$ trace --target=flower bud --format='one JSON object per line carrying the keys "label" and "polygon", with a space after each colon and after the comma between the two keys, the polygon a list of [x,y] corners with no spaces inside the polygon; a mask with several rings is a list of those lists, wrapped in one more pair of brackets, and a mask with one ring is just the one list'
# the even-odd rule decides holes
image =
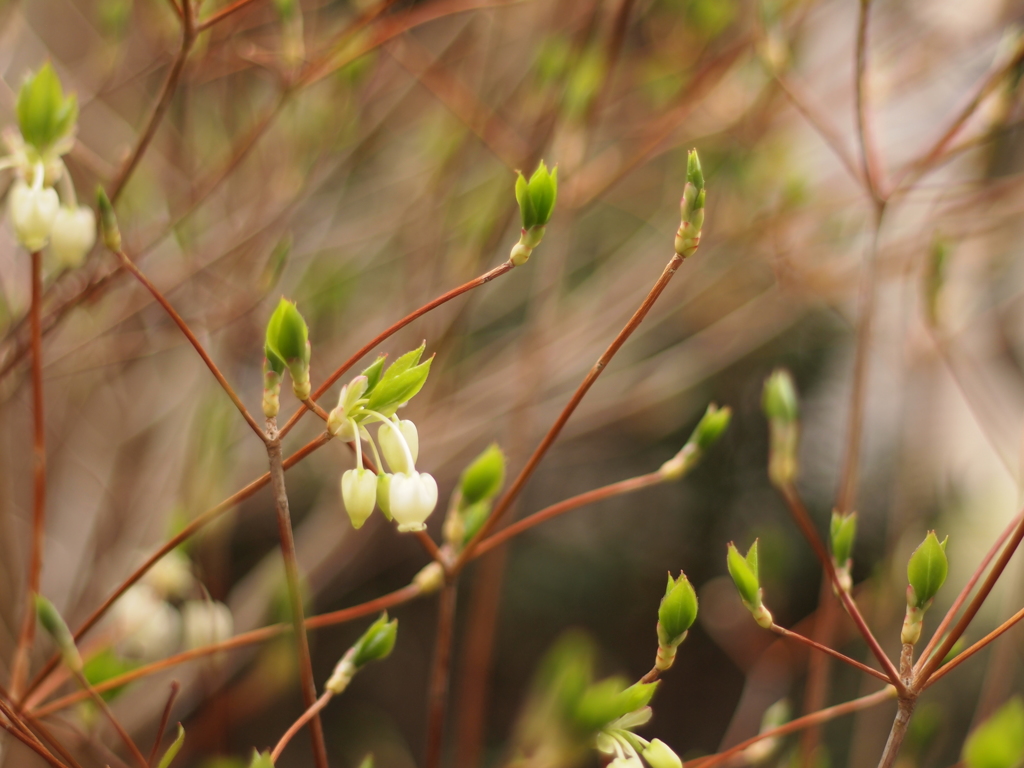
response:
{"label": "flower bud", "polygon": [[661,601],[658,614],[658,634],[660,643],[666,645],[679,645],[694,622],[698,611],[698,600],[694,590],[684,573],[680,571],[680,576],[674,580],[669,573],[665,595]]}
{"label": "flower bud", "polygon": [[440,590],[445,582],[445,576],[444,567],[438,561],[432,561],[418,572],[414,578],[412,583],[418,587],[422,595],[432,594]]}
{"label": "flower bud", "polygon": [[65,268],[77,268],[96,242],[96,224],[94,212],[88,206],[80,206],[76,208],[61,206],[54,220],[50,238],[50,248],[58,263]]}
{"label": "flower bud", "polygon": [[228,606],[221,602],[209,600],[195,600],[185,602],[181,609],[184,645],[186,649],[193,649],[222,642],[230,638],[233,633],[233,616]]}
{"label": "flower bud", "polygon": [[718,408],[715,403],[711,403],[685,445],[673,458],[663,464],[659,471],[668,480],[678,480],[690,471],[702,458],[707,449],[714,444],[729,425],[731,418],[731,411],[730,407]]}
{"label": "flower bud", "polygon": [[799,439],[798,402],[791,375],[785,369],[777,369],[766,379],[762,396],[762,408],[769,421],[770,437],[768,473],[772,483],[778,487],[783,487],[795,481],[798,470],[798,462],[797,451]]}
{"label": "flower bud", "polygon": [[852,588],[852,579],[850,571],[852,563],[852,553],[856,534],[857,514],[854,512],[844,515],[833,509],[830,526],[830,537],[833,563],[837,573],[838,580],[843,590],[848,591]]}
{"label": "flower bud", "polygon": [[426,473],[413,472],[408,474],[404,473],[396,473],[391,476],[389,494],[391,513],[398,524],[398,531],[414,531],[426,529],[425,521],[433,511],[437,503],[437,486],[433,477]]}
{"label": "flower bud", "polygon": [[280,360],[289,370],[292,380],[294,393],[299,400],[307,400],[310,394],[309,370],[310,350],[307,325],[294,303],[282,298],[268,322],[266,334],[266,347],[272,355],[266,355],[276,367]]}
{"label": "flower bud", "polygon": [[643,751],[643,758],[651,768],[683,768],[682,761],[675,752],[659,739],[653,739]]}
{"label": "flower bud", "polygon": [[934,531],[930,531],[920,546],[914,551],[908,563],[908,580],[913,590],[913,607],[926,608],[943,584],[948,573],[948,562],[945,552],[945,548],[948,536],[940,543]]}
{"label": "flower bud", "polygon": [[374,509],[377,496],[377,478],[375,474],[365,468],[349,469],[343,473],[341,481],[341,490],[344,506],[352,524],[355,529],[360,529]]}
{"label": "flower bud", "polygon": [[271,753],[268,751],[261,753],[254,750],[254,752],[249,764],[248,768],[274,768],[274,763],[271,757]]}
{"label": "flower bud", "polygon": [[65,98],[58,76],[48,61],[33,75],[28,76],[23,83],[17,96],[16,111],[20,132],[26,143],[34,147],[39,154],[43,154],[60,142],[61,155],[71,147],[63,148],[73,131],[78,114],[77,98],[72,94]]}
{"label": "flower bud", "polygon": [[47,187],[31,187],[22,180],[18,179],[13,184],[8,194],[8,209],[12,225],[19,243],[31,252],[36,252],[45,247],[51,235],[53,225],[60,207],[58,195],[54,189]]}
{"label": "flower bud", "polygon": [[181,620],[178,611],[168,603],[160,599],[151,587],[143,584],[136,584],[130,588],[115,602],[111,613],[118,651],[121,655],[146,661],[153,660],[169,655],[177,647],[181,633]]}
{"label": "flower bud", "polygon": [[511,251],[510,260],[513,265],[518,266],[526,262],[543,238],[546,226],[551,217],[557,197],[557,167],[550,172],[542,160],[537,169],[528,181],[519,171],[515,187],[515,195],[520,208],[522,223],[521,238]]}
{"label": "flower bud", "polygon": [[681,222],[676,234],[674,245],[676,253],[685,259],[693,254],[699,246],[704,219],[705,197],[704,178],[696,150],[692,150],[688,153],[687,164],[687,179],[680,205]]}
{"label": "flower bud", "polygon": [[120,253],[122,246],[121,235],[113,206],[102,185],[98,185],[96,195],[99,214],[101,235],[105,246],[114,253]]}
{"label": "flower bud", "polygon": [[142,578],[142,582],[154,589],[157,595],[165,599],[170,598],[183,598],[191,589],[195,581],[193,576],[189,559],[181,550],[175,549],[170,551],[156,562],[146,573]]}
{"label": "flower bud", "polygon": [[770,612],[762,604],[762,592],[759,582],[758,551],[758,540],[754,541],[745,558],[740,554],[734,544],[730,542],[728,546],[727,559],[728,570],[741,597],[743,604],[751,613],[758,624],[765,628],[769,628],[773,622]]}
{"label": "flower bud", "polygon": [[400,420],[397,426],[392,422],[382,422],[377,435],[380,448],[389,466],[393,471],[409,474],[415,471],[415,463],[418,457],[418,434],[415,424],[409,420]]}
{"label": "flower bud", "polygon": [[505,479],[506,460],[504,454],[497,444],[491,444],[463,471],[460,482],[461,505],[469,506],[495,497],[500,491]]}
{"label": "flower bud", "polygon": [[385,611],[364,633],[354,645],[354,651],[353,663],[357,669],[368,663],[386,658],[392,651],[396,641],[398,620],[396,619],[389,621]]}
{"label": "flower bud", "polygon": [[34,597],[37,617],[40,623],[55,642],[67,666],[74,671],[81,671],[83,667],[83,662],[76,645],[73,636],[62,617],[53,604],[42,595],[36,594]]}
{"label": "flower bud", "polygon": [[367,391],[368,381],[366,374],[355,377],[347,384],[342,387],[339,393],[338,405],[330,412],[327,423],[327,428],[331,435],[346,441],[354,441],[357,437],[351,423],[351,419],[357,407],[357,403]]}

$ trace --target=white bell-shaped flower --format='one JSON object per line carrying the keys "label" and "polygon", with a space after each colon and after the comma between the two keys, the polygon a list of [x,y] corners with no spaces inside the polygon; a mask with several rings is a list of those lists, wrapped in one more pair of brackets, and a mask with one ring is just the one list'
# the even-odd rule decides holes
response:
{"label": "white bell-shaped flower", "polygon": [[353,527],[357,529],[361,528],[374,509],[377,495],[377,475],[364,468],[347,470],[343,473],[341,481],[341,492],[344,505]]}
{"label": "white bell-shaped flower", "polygon": [[652,768],[683,768],[683,762],[673,750],[666,744],[658,739],[653,739],[644,750],[643,757]]}
{"label": "white bell-shaped flower", "polygon": [[54,222],[60,207],[58,195],[54,189],[42,186],[32,187],[19,178],[13,184],[8,194],[8,209],[12,225],[19,243],[28,250],[34,252],[41,250],[48,242]]}
{"label": "white bell-shaped flower", "polygon": [[121,655],[146,661],[152,661],[169,655],[177,648],[181,633],[181,621],[179,613],[172,605],[161,599],[149,585],[137,584],[127,590],[113,606],[112,615],[117,641],[116,648]]}
{"label": "white bell-shaped flower", "polygon": [[194,579],[191,568],[191,563],[187,555],[176,549],[170,551],[154,564],[143,577],[142,582],[155,590],[157,595],[165,599],[172,598],[183,598],[191,589],[194,583]]}
{"label": "white bell-shaped flower", "polygon": [[[400,420],[397,426],[392,422],[382,422],[378,434],[378,442],[384,457],[393,471],[408,474],[415,472],[415,463],[418,457],[418,432],[414,423],[409,420]],[[412,464],[408,463],[411,457]]]}
{"label": "white bell-shaped flower", "polygon": [[183,644],[186,649],[193,649],[222,642],[230,638],[233,633],[233,616],[228,606],[221,602],[209,600],[195,600],[184,603],[181,609],[183,629]]}
{"label": "white bell-shaped flower", "polygon": [[62,206],[55,217],[50,237],[50,248],[59,265],[68,268],[77,268],[96,242],[96,220],[92,209],[86,206],[74,208]]}
{"label": "white bell-shaped flower", "polygon": [[396,473],[391,477],[389,491],[390,508],[394,519],[398,524],[398,531],[414,531],[426,529],[425,522],[436,506],[438,495],[437,485],[433,477],[426,473],[413,472],[408,474],[404,473]]}

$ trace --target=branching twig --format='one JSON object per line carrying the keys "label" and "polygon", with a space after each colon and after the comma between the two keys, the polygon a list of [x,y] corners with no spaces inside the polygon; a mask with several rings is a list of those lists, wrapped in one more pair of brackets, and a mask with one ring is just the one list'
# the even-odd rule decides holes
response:
{"label": "branching twig", "polygon": [[272,762],[276,763],[284,749],[294,736],[312,719],[319,716],[319,712],[326,706],[334,695],[331,690],[327,690],[311,705],[304,712],[288,729],[275,746],[271,754],[271,758]]}
{"label": "branching twig", "polygon": [[799,642],[841,661],[865,673],[889,683],[889,678],[883,673],[876,670],[808,637],[784,628],[773,623],[769,630],[783,637]]}

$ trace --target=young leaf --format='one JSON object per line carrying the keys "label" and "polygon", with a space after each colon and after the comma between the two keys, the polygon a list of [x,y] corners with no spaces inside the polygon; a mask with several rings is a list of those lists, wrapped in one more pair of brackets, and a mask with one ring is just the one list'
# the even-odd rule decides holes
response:
{"label": "young leaf", "polygon": [[168,748],[159,761],[157,768],[169,768],[173,760],[180,750],[184,742],[185,736],[185,730],[179,722],[178,727],[178,734],[174,742]]}
{"label": "young leaf", "polygon": [[663,634],[668,644],[678,643],[697,618],[698,604],[696,593],[684,573],[680,572],[679,578],[674,580],[669,573],[667,588],[664,596],[661,601],[658,614],[659,643]]}
{"label": "young leaf", "polygon": [[964,745],[962,755],[963,761],[967,768],[1018,768],[1024,761],[1024,704],[1019,696],[1010,700],[979,726],[969,735]]}
{"label": "young leaf", "polygon": [[[756,541],[745,558],[741,555],[733,543],[729,543],[727,554],[727,567],[741,597],[747,604],[754,605],[760,603],[760,590],[757,566]],[[753,559],[753,567],[750,563]]]}
{"label": "young leaf", "polygon": [[913,590],[916,603],[914,607],[923,608],[932,600],[944,582],[948,572],[948,562],[945,552],[945,541],[940,543],[934,531],[930,531],[920,546],[914,551],[908,563],[908,580]]}
{"label": "young leaf", "polygon": [[463,472],[460,483],[462,503],[468,506],[494,497],[500,490],[504,482],[506,461],[503,453],[497,444],[490,444]]}

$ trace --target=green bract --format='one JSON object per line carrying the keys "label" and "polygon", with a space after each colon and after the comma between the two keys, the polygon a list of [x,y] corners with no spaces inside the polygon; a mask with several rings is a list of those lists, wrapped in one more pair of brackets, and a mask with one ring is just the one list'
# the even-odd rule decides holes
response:
{"label": "green bract", "polygon": [[[407,402],[418,393],[424,384],[429,373],[432,357],[423,363],[419,362],[426,345],[420,347],[401,356],[381,374],[379,370],[373,371],[376,363],[367,370],[368,385],[364,395],[368,400],[366,408],[390,417],[399,407]],[[371,387],[371,374],[379,377],[376,383]]]}
{"label": "green bract", "polygon": [[157,768],[169,768],[172,762],[177,755],[183,745],[185,738],[185,731],[179,722],[177,736],[174,741],[165,752],[158,763]]}
{"label": "green bract", "polygon": [[37,617],[40,623],[55,642],[65,661],[71,669],[81,670],[83,664],[75,643],[73,636],[62,617],[50,600],[37,593],[34,598]]}
{"label": "green bract", "polygon": [[520,171],[515,186],[516,197],[521,213],[523,230],[546,226],[551,217],[557,197],[557,167],[550,172],[542,160],[528,182]]}
{"label": "green bract", "polygon": [[462,502],[466,505],[472,505],[492,498],[498,494],[504,482],[506,461],[503,453],[497,444],[491,444],[463,471],[460,482],[460,487]]}
{"label": "green bract", "polygon": [[624,678],[612,677],[590,685],[581,695],[571,716],[575,725],[585,732],[596,732],[621,717],[647,705],[656,690],[658,683],[636,683],[626,688]]}
{"label": "green bract", "polygon": [[274,764],[269,751],[261,753],[255,751],[249,765],[249,768],[274,768]]}
{"label": "green bract", "polygon": [[761,600],[758,570],[758,540],[754,541],[745,557],[741,555],[733,543],[729,542],[727,556],[727,564],[728,570],[744,602],[750,606],[760,605]]}
{"label": "green bract", "polygon": [[698,602],[695,591],[682,571],[677,579],[673,579],[669,573],[665,595],[661,601],[658,614],[658,626],[659,642],[666,644],[678,644],[697,618]]}
{"label": "green bract", "polygon": [[844,516],[835,510],[832,515],[830,526],[830,533],[832,553],[835,562],[839,565],[846,563],[851,557],[856,534],[857,516],[855,512]]}
{"label": "green bract", "polygon": [[696,149],[689,151],[687,157],[687,183],[693,184],[698,192],[703,192],[705,188],[705,183],[703,173]]}
{"label": "green bract", "polygon": [[971,733],[964,744],[962,755],[963,763],[969,768],[1017,768],[1024,763],[1024,704],[1019,696],[1011,699]]}
{"label": "green bract", "polygon": [[690,437],[688,442],[697,446],[701,451],[705,451],[718,440],[721,435],[727,428],[731,419],[731,409],[727,407],[719,408],[715,403],[711,403]]}
{"label": "green bract", "polygon": [[33,75],[29,75],[23,83],[17,97],[16,110],[20,132],[25,142],[35,148],[41,155],[63,138],[70,136],[78,116],[77,98],[73,94],[65,97],[58,76],[48,61]]}
{"label": "green bract", "polygon": [[795,422],[799,414],[798,402],[795,387],[790,372],[780,368],[775,370],[765,381],[762,397],[762,406],[765,416],[771,420],[779,420],[786,423]]}
{"label": "green bract", "polygon": [[940,543],[934,531],[930,531],[923,542],[912,554],[908,563],[908,580],[913,592],[913,608],[925,608],[934,597],[944,582],[948,571],[948,563],[945,552],[945,547],[948,537]]}
{"label": "green bract", "polygon": [[391,653],[396,641],[398,619],[389,621],[385,611],[364,633],[353,647],[352,665],[357,669],[372,661],[384,659]]}
{"label": "green bract", "polygon": [[294,303],[282,298],[269,321],[266,330],[266,355],[274,369],[280,373],[286,365],[293,361],[309,359],[308,344],[308,326]]}

